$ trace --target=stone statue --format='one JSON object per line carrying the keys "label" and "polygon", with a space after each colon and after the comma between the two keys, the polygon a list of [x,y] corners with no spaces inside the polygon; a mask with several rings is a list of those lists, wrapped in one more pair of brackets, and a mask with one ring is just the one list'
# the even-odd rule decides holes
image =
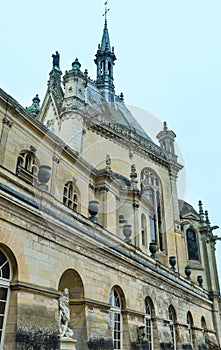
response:
{"label": "stone statue", "polygon": [[57,67],[58,68],[60,69],[60,53],[59,55],[58,51],[56,51],[56,54],[52,54],[53,62],[53,68]]}
{"label": "stone statue", "polygon": [[106,169],[111,169],[111,159],[109,155],[107,155],[106,158]]}
{"label": "stone statue", "polygon": [[72,337],[74,333],[73,332],[68,326],[69,325],[70,317],[69,298],[69,292],[67,288],[65,288],[62,293],[59,299],[59,320],[60,336],[61,338],[66,337]]}

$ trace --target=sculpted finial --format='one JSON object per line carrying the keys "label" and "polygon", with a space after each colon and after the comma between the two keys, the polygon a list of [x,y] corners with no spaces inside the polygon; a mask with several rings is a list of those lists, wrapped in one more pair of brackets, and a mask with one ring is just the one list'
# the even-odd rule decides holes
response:
{"label": "sculpted finial", "polygon": [[163,125],[163,129],[164,131],[168,130],[167,123],[165,121]]}

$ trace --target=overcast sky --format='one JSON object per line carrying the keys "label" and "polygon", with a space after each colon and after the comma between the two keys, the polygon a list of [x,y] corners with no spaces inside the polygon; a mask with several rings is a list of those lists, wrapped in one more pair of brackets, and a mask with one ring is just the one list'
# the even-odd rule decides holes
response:
{"label": "overcast sky", "polygon": [[[185,191],[185,200],[189,202],[197,209],[198,199],[203,200],[204,208],[209,210],[212,223],[221,226],[220,209],[220,201],[221,185],[219,179],[221,171],[220,156],[221,139],[220,135],[221,117],[220,94],[221,72],[221,51],[220,47],[221,29],[220,15],[221,11],[221,0],[109,0],[108,24],[111,42],[114,47],[117,58],[115,69],[115,85],[117,94],[123,91],[126,103],[142,110],[137,115],[143,127],[153,137],[154,127],[150,125],[149,112],[154,116],[158,130],[165,119],[169,126],[177,135],[177,144],[182,154],[185,167],[179,183],[182,195]],[[94,55],[102,36],[104,4],[103,0],[86,0],[82,1],[66,0],[61,1],[53,0],[33,2],[26,0],[1,2],[1,35],[0,80],[1,87],[25,107],[30,105],[33,97],[38,93],[42,101],[47,87],[48,74],[51,69],[51,54],[58,50],[61,55],[61,71],[69,70],[74,60],[77,56],[82,64],[82,70],[87,68],[91,77],[95,79]],[[221,272],[221,242],[217,242],[217,258]]]}

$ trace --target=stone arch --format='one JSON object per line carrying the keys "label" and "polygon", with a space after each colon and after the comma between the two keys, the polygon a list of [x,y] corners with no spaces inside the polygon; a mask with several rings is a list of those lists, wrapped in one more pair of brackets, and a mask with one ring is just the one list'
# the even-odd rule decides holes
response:
{"label": "stone arch", "polygon": [[209,342],[209,338],[207,326],[206,320],[204,316],[202,316],[201,319],[201,325],[203,336],[204,341],[207,345]]}
{"label": "stone arch", "polygon": [[18,277],[18,266],[16,258],[14,254],[10,248],[6,245],[2,243],[0,243],[0,251],[1,251],[6,255],[8,259],[10,264],[11,274],[10,282],[12,282],[17,281]]}
{"label": "stone arch", "polygon": [[177,323],[177,314],[175,309],[173,305],[171,304],[170,304],[168,309],[169,323],[170,331],[172,340],[173,348],[176,349],[177,349],[179,340],[178,334]]}
{"label": "stone arch", "polygon": [[110,305],[110,323],[112,334],[112,340],[114,344],[114,349],[122,349],[128,345],[128,340],[125,334],[129,332],[128,326],[128,322],[126,314],[122,312],[124,311],[126,307],[126,301],[124,293],[121,287],[117,285],[115,285],[111,288],[110,293],[109,303]]}
{"label": "stone arch", "polygon": [[156,316],[155,308],[152,298],[149,296],[148,295],[145,299],[145,305],[149,305],[149,306],[151,310],[151,316],[154,317]]}
{"label": "stone arch", "polygon": [[146,337],[145,342],[147,343],[147,347],[149,350],[153,350],[156,346],[157,348],[157,330],[155,318],[156,314],[155,313],[155,309],[154,304],[152,300],[148,295],[145,299],[144,304],[144,310],[145,314],[144,318],[145,330]]}
{"label": "stone arch", "polygon": [[116,285],[115,285],[113,286],[112,286],[111,290],[115,289],[118,293],[121,299],[122,309],[126,309],[126,300],[125,295],[122,288],[120,286]]}
{"label": "stone arch", "polygon": [[86,328],[85,308],[84,299],[84,287],[82,279],[80,275],[76,270],[72,269],[68,269],[64,271],[60,278],[58,286],[58,289],[61,293],[66,287],[69,291],[69,298],[70,316],[70,320],[69,327],[74,331],[74,337],[77,341],[79,348],[86,348],[87,335]]}
{"label": "stone arch", "polygon": [[17,281],[18,273],[18,265],[15,256],[9,247],[1,243],[0,244],[0,285],[1,313],[2,315],[0,321],[0,327],[2,331],[0,335],[0,349],[3,345],[12,346],[15,342],[16,331],[17,317],[17,292],[11,288],[11,283]]}
{"label": "stone arch", "polygon": [[187,321],[188,329],[189,337],[189,341],[191,346],[194,347],[195,343],[195,333],[193,327],[194,327],[194,323],[192,314],[189,310],[187,313]]}

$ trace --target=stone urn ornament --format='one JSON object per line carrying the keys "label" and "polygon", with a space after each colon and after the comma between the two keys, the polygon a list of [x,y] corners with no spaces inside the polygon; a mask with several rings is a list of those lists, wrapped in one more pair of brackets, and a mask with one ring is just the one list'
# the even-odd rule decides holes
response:
{"label": "stone urn ornament", "polygon": [[51,174],[51,167],[47,165],[41,165],[40,167],[39,165],[38,178],[38,187],[43,190],[47,191],[48,190],[48,186],[45,184],[50,180]]}
{"label": "stone urn ornament", "polygon": [[123,225],[123,233],[125,237],[125,241],[128,243],[131,243],[131,239],[130,238],[132,234],[132,225],[128,224],[124,224],[126,225]]}
{"label": "stone urn ornament", "polygon": [[203,283],[203,278],[200,274],[198,277],[197,275],[197,281],[200,287],[202,287]]}
{"label": "stone urn ornament", "polygon": [[98,220],[96,216],[98,212],[99,208],[99,202],[95,200],[91,200],[90,202],[89,200],[89,205],[88,210],[90,215],[89,219],[94,223],[98,224]]}
{"label": "stone urn ornament", "polygon": [[185,278],[190,281],[191,280],[190,276],[192,271],[191,272],[191,268],[188,264],[185,268],[185,273],[187,277]]}
{"label": "stone urn ornament", "polygon": [[157,245],[155,241],[153,241],[149,243],[149,250],[151,254],[151,257],[154,259],[156,259]]}
{"label": "stone urn ornament", "polygon": [[176,263],[176,257],[174,256],[170,256],[169,259],[169,263],[171,267],[171,270],[175,272],[177,270],[175,269]]}

